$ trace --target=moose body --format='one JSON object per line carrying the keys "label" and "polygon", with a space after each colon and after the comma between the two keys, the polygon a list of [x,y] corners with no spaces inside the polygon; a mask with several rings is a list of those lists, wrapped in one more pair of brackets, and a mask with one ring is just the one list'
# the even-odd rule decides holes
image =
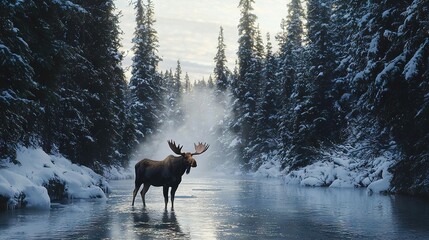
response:
{"label": "moose body", "polygon": [[171,203],[172,209],[174,209],[174,201],[175,193],[182,179],[182,176],[186,171],[187,175],[190,171],[191,167],[196,167],[197,165],[195,159],[191,156],[203,153],[208,149],[209,145],[200,143],[195,146],[196,153],[182,153],[180,144],[178,148],[173,141],[168,141],[169,146],[175,153],[181,156],[176,156],[170,155],[161,161],[156,161],[148,159],[144,159],[138,162],[135,166],[135,187],[133,194],[132,206],[134,206],[135,198],[142,184],[143,184],[143,189],[141,190],[141,194],[144,206],[146,206],[145,201],[145,196],[150,186],[163,187],[163,192],[165,205],[165,209],[167,208],[168,200],[168,191],[171,186]]}

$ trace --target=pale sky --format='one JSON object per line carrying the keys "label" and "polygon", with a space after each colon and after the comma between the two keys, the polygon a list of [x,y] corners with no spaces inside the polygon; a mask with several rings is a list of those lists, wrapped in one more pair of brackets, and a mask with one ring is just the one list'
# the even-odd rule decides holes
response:
{"label": "pale sky", "polygon": [[[224,29],[224,41],[226,45],[226,53],[230,70],[233,70],[237,58],[238,42],[238,28],[240,13],[238,6],[239,0],[153,0],[155,11],[156,22],[154,26],[158,34],[159,45],[158,54],[163,59],[158,68],[163,71],[176,68],[177,60],[180,60],[183,74],[188,71],[191,80],[208,79],[214,68],[214,60],[217,50],[217,40],[221,25]],[[266,32],[270,33],[273,46],[277,48],[275,36],[280,30],[281,19],[287,17],[287,5],[290,0],[256,0],[253,7],[264,39],[264,45],[266,41]],[[135,25],[135,14],[134,5],[130,5],[130,0],[115,0],[116,7],[123,13],[120,19],[120,27],[124,33],[122,37],[122,50],[126,54],[123,64],[128,80],[130,76],[130,67],[132,63],[132,41]]]}

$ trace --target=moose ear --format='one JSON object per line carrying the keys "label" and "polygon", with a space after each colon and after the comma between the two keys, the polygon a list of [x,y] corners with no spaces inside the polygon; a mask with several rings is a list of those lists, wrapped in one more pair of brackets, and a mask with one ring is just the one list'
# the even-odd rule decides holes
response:
{"label": "moose ear", "polygon": [[186,174],[189,174],[191,169],[191,166],[188,166],[186,170]]}

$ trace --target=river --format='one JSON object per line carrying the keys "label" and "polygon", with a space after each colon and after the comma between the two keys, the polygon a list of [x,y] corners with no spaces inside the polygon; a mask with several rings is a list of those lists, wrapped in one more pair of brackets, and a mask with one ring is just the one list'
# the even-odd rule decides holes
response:
{"label": "river", "polygon": [[110,182],[112,190],[107,200],[75,200],[64,203],[53,203],[49,211],[23,209],[0,213],[0,239],[178,239],[429,239],[429,202],[416,198],[402,196],[368,195],[364,189],[355,189],[315,188],[285,185],[279,179],[241,178],[195,178],[185,176],[176,194],[175,211],[164,210],[162,188],[151,187],[146,196],[147,207],[143,209],[140,195],[137,196],[135,207],[131,206],[133,180],[119,180]]}

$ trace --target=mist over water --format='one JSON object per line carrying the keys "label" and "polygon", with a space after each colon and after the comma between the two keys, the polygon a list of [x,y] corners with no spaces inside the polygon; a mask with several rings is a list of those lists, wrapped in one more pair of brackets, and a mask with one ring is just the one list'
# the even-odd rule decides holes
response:
{"label": "mist over water", "polygon": [[192,93],[184,95],[181,103],[184,119],[183,123],[176,126],[166,123],[159,133],[140,146],[137,161],[143,158],[161,160],[173,153],[167,144],[167,140],[172,139],[183,146],[184,151],[194,152],[194,143],[203,142],[210,144],[210,148],[204,153],[195,157],[198,163],[197,167],[192,169],[190,174],[185,176],[176,193],[175,210],[164,210],[162,188],[151,188],[146,196],[147,207],[143,208],[141,197],[137,196],[135,206],[131,207],[133,183],[133,179],[111,181],[112,190],[108,199],[97,199],[87,200],[71,199],[67,204],[59,203],[53,204],[49,212],[22,209],[0,214],[0,239],[183,239],[426,239],[429,235],[429,204],[423,200],[400,196],[368,195],[364,189],[346,188],[305,188],[298,185],[285,185],[283,180],[278,178],[256,178],[244,175],[234,176],[239,170],[231,155],[227,155],[225,150],[235,138],[226,127],[229,111],[223,107],[225,105],[209,91],[194,90]]}
{"label": "mist over water", "polygon": [[[156,160],[162,160],[169,155],[175,155],[169,147],[166,141],[173,140],[178,144],[183,145],[182,152],[195,152],[194,143],[202,142],[210,145],[209,149],[201,155],[195,156],[197,163],[197,168],[192,169],[190,175],[195,176],[204,176],[214,174],[232,174],[238,171],[238,164],[233,163],[235,158],[230,153],[226,156],[225,145],[232,141],[235,137],[231,132],[227,130],[226,122],[230,113],[226,106],[228,106],[229,100],[228,94],[221,98],[217,97],[212,89],[200,88],[195,88],[191,91],[183,94],[179,104],[181,113],[178,112],[177,116],[184,119],[178,121],[171,119],[165,119],[157,134],[153,135],[144,143],[139,146],[137,153],[137,158],[131,162],[130,166],[134,166],[135,162],[145,158]],[[175,125],[174,122],[182,122]]]}

